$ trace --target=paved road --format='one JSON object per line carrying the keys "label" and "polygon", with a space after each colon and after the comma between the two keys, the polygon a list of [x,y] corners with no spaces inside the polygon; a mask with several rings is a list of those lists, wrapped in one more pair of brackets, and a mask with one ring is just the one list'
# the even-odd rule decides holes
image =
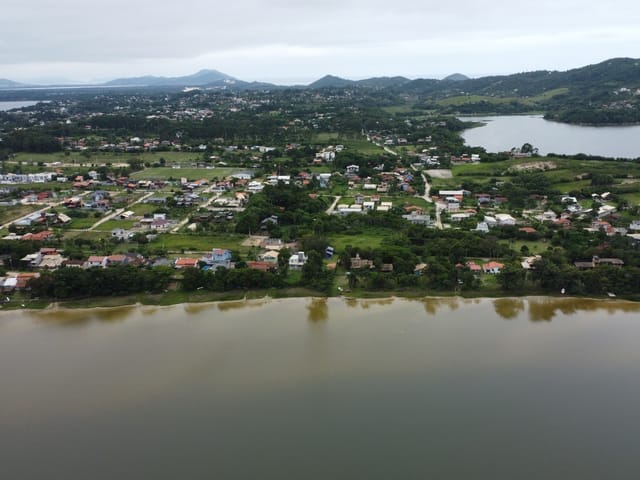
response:
{"label": "paved road", "polygon": [[[180,232],[178,231],[187,224],[189,220],[189,216],[188,216],[182,220],[169,232],[173,234]],[[204,204],[198,207],[199,208],[206,208],[210,206],[221,194],[222,193],[216,193],[218,194],[214,195],[207,200]]]}
{"label": "paved road", "polygon": [[421,174],[422,178],[424,182],[425,188],[425,194],[421,197],[427,201],[428,202],[433,204],[433,200],[430,195],[431,186],[428,182],[426,177],[422,172]]}
{"label": "paved road", "polygon": [[85,231],[91,231],[100,225],[110,220],[119,215],[134,205],[142,202],[148,198],[154,195],[155,191],[150,193],[146,194],[139,199],[135,201],[130,204],[125,208],[121,208],[114,211],[114,212],[99,220]]}
{"label": "paved road", "polygon": [[387,146],[383,146],[383,149],[388,153],[392,154],[394,156],[398,156],[398,153],[392,150],[388,147]]}
{"label": "paved road", "polygon": [[331,215],[333,212],[337,204],[341,198],[341,196],[337,196],[331,206],[326,210],[326,214]]}
{"label": "paved road", "polygon": [[443,229],[443,225],[441,221],[441,211],[447,209],[446,204],[442,203],[436,202],[436,227],[441,230]]}

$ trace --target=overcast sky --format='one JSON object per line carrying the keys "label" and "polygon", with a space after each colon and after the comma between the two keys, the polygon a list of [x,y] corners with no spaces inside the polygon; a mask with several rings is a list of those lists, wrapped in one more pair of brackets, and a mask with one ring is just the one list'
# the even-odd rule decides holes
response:
{"label": "overcast sky", "polygon": [[230,0],[226,1],[186,0],[112,0],[100,3],[93,0],[3,0],[0,10],[0,77],[18,81],[48,81],[62,79],[93,81],[148,74],[171,76],[187,75],[204,68],[216,69],[242,80],[261,80],[279,83],[308,83],[328,73],[354,79],[375,76],[403,75],[412,78],[441,78],[456,71],[473,77],[545,69],[564,70],[616,57],[640,57],[640,3],[636,0],[543,0],[531,1],[507,0],[438,0]]}

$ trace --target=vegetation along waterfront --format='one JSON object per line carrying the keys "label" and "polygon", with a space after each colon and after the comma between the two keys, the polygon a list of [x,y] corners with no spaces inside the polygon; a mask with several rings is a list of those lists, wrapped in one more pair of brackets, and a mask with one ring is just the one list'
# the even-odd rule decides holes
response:
{"label": "vegetation along waterfront", "polygon": [[[610,124],[637,123],[639,78],[636,61],[620,59],[540,78],[533,74],[426,82],[396,78],[353,82],[328,76],[302,89],[238,83],[235,88],[167,86],[54,90],[0,90],[0,100],[24,102],[0,114],[0,282],[4,308],[41,307],[53,301],[74,305],[113,304],[115,297],[133,302],[164,303],[270,295],[421,296],[426,294],[484,296],[537,294],[640,297],[640,152],[633,158],[615,158],[587,153],[541,155],[534,141],[496,152],[464,143],[461,133],[475,124],[461,114],[540,113],[559,122]],[[600,101],[577,101],[588,92]]]}

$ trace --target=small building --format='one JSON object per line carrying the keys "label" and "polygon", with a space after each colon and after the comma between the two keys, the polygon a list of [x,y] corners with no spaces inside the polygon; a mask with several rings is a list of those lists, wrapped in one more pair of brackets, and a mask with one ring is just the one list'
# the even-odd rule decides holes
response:
{"label": "small building", "polygon": [[263,253],[258,256],[258,259],[262,262],[268,263],[272,265],[277,263],[278,262],[279,252],[274,250],[270,250],[264,253]]}
{"label": "small building", "polygon": [[105,268],[107,264],[107,257],[105,256],[89,256],[84,266],[86,269],[93,268]]}
{"label": "small building", "polygon": [[174,268],[179,269],[193,268],[197,267],[198,261],[197,259],[186,257],[181,257],[177,259],[176,259],[174,263]]}
{"label": "small building", "polygon": [[353,269],[371,268],[374,266],[374,262],[372,260],[366,259],[362,259],[359,254],[356,254],[356,256],[351,258],[350,261],[350,268]]}
{"label": "small building", "polygon": [[490,261],[481,266],[484,273],[493,274],[499,274],[504,267],[504,264],[498,262],[492,261]]}
{"label": "small building", "polygon": [[299,270],[303,267],[307,260],[304,252],[300,251],[290,256],[289,261],[289,268],[292,270]]}
{"label": "small building", "polygon": [[[500,213],[495,215],[495,218],[500,226],[512,226],[516,224],[516,219],[512,216],[509,214]],[[486,222],[486,218],[485,216],[485,220]]]}

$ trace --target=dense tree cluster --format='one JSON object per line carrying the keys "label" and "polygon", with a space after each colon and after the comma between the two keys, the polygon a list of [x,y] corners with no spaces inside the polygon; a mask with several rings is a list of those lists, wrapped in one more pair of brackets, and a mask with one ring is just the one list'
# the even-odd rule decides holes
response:
{"label": "dense tree cluster", "polygon": [[33,296],[57,299],[69,299],[73,298],[128,295],[142,292],[155,293],[164,291],[168,286],[174,270],[167,268],[146,268],[130,266],[114,266],[107,268],[93,268],[86,270],[77,268],[65,267],[52,271],[42,272],[39,278],[32,279],[29,284]]}

